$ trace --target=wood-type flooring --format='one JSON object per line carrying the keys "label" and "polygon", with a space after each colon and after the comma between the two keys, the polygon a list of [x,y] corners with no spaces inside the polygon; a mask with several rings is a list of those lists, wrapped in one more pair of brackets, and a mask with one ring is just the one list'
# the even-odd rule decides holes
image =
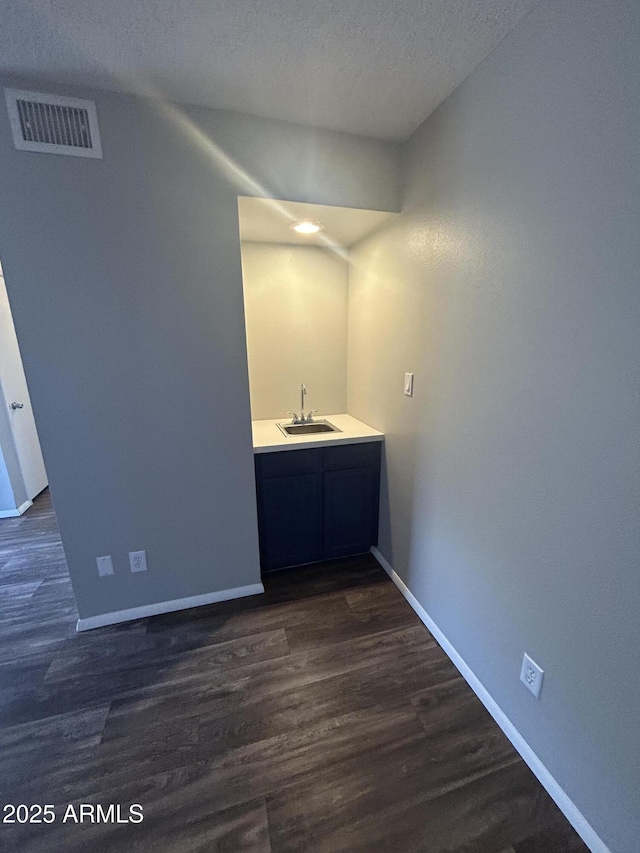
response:
{"label": "wood-type flooring", "polygon": [[[0,824],[0,851],[55,853],[193,853],[197,851],[271,853],[572,853],[587,850],[435,641],[370,554],[265,577],[265,595],[75,634],[77,613],[49,495],[46,491],[22,518],[0,520],[0,809],[8,805],[53,805],[53,823]],[[120,822],[91,822],[99,803],[108,820],[110,804],[120,805]],[[143,822],[126,822],[131,804],[142,805]],[[83,803],[85,822],[75,823]]]}

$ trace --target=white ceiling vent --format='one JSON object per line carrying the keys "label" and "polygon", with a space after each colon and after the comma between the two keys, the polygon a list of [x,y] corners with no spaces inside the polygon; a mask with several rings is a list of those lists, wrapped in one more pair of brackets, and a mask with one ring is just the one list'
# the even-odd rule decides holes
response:
{"label": "white ceiling vent", "polygon": [[91,101],[27,91],[5,89],[5,93],[14,142],[16,149],[37,152],[96,158],[102,158],[102,154],[95,103]]}

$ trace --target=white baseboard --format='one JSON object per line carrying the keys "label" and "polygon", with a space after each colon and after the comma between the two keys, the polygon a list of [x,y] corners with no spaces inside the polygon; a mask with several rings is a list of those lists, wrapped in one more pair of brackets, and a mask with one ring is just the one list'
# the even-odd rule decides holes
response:
{"label": "white baseboard", "polygon": [[585,843],[593,853],[612,853],[588,822],[584,816],[544,765],[459,654],[377,548],[373,546],[370,551],[383,568],[456,667],[531,770]]}
{"label": "white baseboard", "polygon": [[33,502],[31,500],[27,500],[19,507],[15,509],[9,510],[0,511],[0,518],[18,517],[24,513],[27,509],[31,507]]}
{"label": "white baseboard", "polygon": [[165,601],[124,610],[116,611],[78,619],[76,629],[79,632],[162,614],[201,606],[228,600],[264,593],[263,583],[256,584],[173,600]]}

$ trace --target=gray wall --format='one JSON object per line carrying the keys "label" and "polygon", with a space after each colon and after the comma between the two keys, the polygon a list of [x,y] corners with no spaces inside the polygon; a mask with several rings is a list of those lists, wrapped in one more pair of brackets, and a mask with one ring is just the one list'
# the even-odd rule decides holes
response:
{"label": "gray wall", "polygon": [[[354,249],[349,312],[349,412],[387,433],[387,476],[383,504],[380,549],[560,784],[615,853],[636,853],[640,836],[640,683],[633,670],[640,643],[640,461],[638,388],[640,296],[640,8],[636,2],[542,2],[416,133],[406,148],[406,200],[398,222]],[[547,672],[538,703],[517,680],[525,649]],[[402,374],[415,371],[415,398],[402,396]]]}
{"label": "gray wall", "polygon": [[340,254],[320,247],[251,242],[244,242],[241,247],[252,419],[287,418],[286,412],[293,410],[300,414],[300,386],[303,381],[308,391],[304,407],[307,412],[317,408],[320,414],[346,413],[348,263]]}
{"label": "gray wall", "polygon": [[[255,583],[259,578],[258,552],[237,206],[237,194],[272,193],[276,198],[397,211],[399,202],[397,147],[388,144],[229,113],[194,109],[186,111],[151,100],[74,90],[71,94],[96,98],[105,160],[100,161],[13,151],[5,109],[0,110],[0,246],[8,290],[68,563],[81,617]],[[128,573],[127,551],[147,549],[148,574]],[[94,558],[112,553],[116,576],[99,580]]]}

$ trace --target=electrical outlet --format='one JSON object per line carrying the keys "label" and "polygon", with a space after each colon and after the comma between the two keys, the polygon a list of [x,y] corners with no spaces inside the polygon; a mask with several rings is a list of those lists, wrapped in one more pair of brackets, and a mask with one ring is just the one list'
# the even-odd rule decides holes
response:
{"label": "electrical outlet", "polygon": [[129,552],[130,569],[132,573],[143,572],[147,571],[146,550],[141,550],[139,551]]}
{"label": "electrical outlet", "polygon": [[405,373],[404,384],[404,393],[406,396],[413,397],[413,385],[414,373]]}
{"label": "electrical outlet", "polygon": [[525,653],[523,658],[520,679],[527,689],[537,698],[539,698],[544,676],[544,671]]}
{"label": "electrical outlet", "polygon": [[102,577],[110,575],[114,575],[113,561],[111,555],[107,555],[105,556],[97,557],[96,561],[98,569],[99,576]]}

